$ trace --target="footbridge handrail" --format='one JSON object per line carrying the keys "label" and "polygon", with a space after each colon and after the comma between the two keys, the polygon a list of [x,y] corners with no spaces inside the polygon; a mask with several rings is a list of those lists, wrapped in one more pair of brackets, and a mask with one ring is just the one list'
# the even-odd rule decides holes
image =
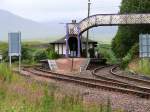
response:
{"label": "footbridge handrail", "polygon": [[[100,14],[92,15],[89,17],[84,19],[78,23],[72,24],[73,23],[68,24],[69,30],[69,34],[74,34],[78,35],[76,34],[80,33],[81,34],[85,31],[93,27],[102,26],[107,26],[122,25],[126,25],[143,24],[150,24],[150,13],[146,13],[136,14],[133,13],[129,14]],[[79,33],[78,31],[79,28],[80,30],[80,31]]]}

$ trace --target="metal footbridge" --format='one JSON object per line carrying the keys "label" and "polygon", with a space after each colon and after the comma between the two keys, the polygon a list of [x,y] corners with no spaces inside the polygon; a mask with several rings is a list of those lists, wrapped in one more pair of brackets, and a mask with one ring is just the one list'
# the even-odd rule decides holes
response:
{"label": "metal footbridge", "polygon": [[78,23],[67,23],[66,28],[66,47],[67,45],[66,52],[66,57],[68,57],[69,46],[68,45],[68,39],[71,37],[76,36],[78,39],[78,57],[80,57],[80,38],[82,34],[83,33],[89,29],[94,27],[103,26],[108,26],[125,25],[135,25],[150,24],[150,13],[145,13],[147,14],[142,13],[144,14],[99,14],[93,15],[89,17],[84,19]]}

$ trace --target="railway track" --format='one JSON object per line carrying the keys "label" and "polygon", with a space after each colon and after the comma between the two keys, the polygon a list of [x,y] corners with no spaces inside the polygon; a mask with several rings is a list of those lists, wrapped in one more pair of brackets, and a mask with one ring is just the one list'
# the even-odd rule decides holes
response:
{"label": "railway track", "polygon": [[150,85],[150,81],[148,80],[138,78],[134,77],[127,76],[123,75],[120,75],[114,72],[115,70],[118,66],[117,66],[113,68],[112,67],[111,72],[112,74],[123,79],[129,80],[132,81],[139,82]]}
{"label": "railway track", "polygon": [[[139,79],[141,78],[132,77],[124,75],[118,74],[114,72],[118,66],[114,66],[116,67],[109,65],[101,67],[95,69],[95,70],[92,71],[92,74],[96,77],[101,79],[110,80],[114,82],[118,82],[118,81],[123,83],[136,86],[139,85],[143,87],[145,87],[149,88],[150,86],[150,82],[149,80]],[[108,68],[107,72],[107,76],[105,73],[101,73],[101,72],[103,69],[107,69]],[[100,70],[100,74],[99,72]]]}
{"label": "railway track", "polygon": [[34,75],[46,78],[54,79],[56,80],[68,82],[77,84],[88,87],[93,88],[101,89],[110,91],[119,92],[123,93],[136,95],[143,98],[150,98],[150,89],[148,88],[141,87],[130,85],[120,82],[114,82],[111,80],[98,79],[84,78],[79,77],[75,76],[70,76],[66,75],[53,72],[44,70],[39,68],[31,69],[27,68],[29,69],[23,69],[23,70],[28,72],[32,74],[33,75]]}
{"label": "railway track", "polygon": [[108,81],[116,82],[121,83],[128,84],[128,83],[121,81],[115,79],[110,77],[106,77],[102,75],[97,74],[98,71],[104,68],[112,66],[110,65],[105,65],[107,66],[102,66],[97,68],[92,71],[93,76],[97,78],[102,79]]}
{"label": "railway track", "polygon": [[118,81],[119,82],[115,81],[108,81],[101,79],[86,78],[82,78],[77,76],[70,76],[62,74],[56,73],[52,73],[54,72],[44,70],[37,68],[35,69],[38,71],[40,71],[48,73],[58,75],[56,76],[61,76],[74,79],[86,81],[94,83],[104,85],[102,84],[106,85],[113,86],[111,85],[121,88],[132,89],[145,92],[149,92],[150,94],[150,88],[143,87],[137,86],[132,85],[128,84]]}

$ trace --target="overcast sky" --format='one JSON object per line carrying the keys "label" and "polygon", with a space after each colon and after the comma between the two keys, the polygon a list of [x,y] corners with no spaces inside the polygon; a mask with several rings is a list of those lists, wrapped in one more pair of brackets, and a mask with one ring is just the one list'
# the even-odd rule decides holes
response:
{"label": "overcast sky", "polygon": [[[69,20],[83,18],[87,16],[87,1],[89,0],[0,0],[0,9],[6,10],[23,17],[37,21],[44,22],[60,20]],[[116,13],[118,12],[121,0],[90,0],[92,1],[91,10],[91,14],[102,13]]]}

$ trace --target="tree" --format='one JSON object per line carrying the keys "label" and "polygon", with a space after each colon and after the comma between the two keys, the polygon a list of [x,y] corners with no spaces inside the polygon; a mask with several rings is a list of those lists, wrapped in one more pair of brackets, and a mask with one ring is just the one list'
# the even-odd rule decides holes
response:
{"label": "tree", "polygon": [[[117,57],[121,58],[125,56],[132,47],[134,44],[139,42],[139,34],[144,33],[150,33],[150,25],[128,25],[126,26],[119,26],[118,31],[115,37],[112,42],[112,49],[116,55]],[[148,0],[122,0],[121,6],[120,8],[120,12],[121,14],[132,13],[149,13],[150,11],[150,1]]]}

